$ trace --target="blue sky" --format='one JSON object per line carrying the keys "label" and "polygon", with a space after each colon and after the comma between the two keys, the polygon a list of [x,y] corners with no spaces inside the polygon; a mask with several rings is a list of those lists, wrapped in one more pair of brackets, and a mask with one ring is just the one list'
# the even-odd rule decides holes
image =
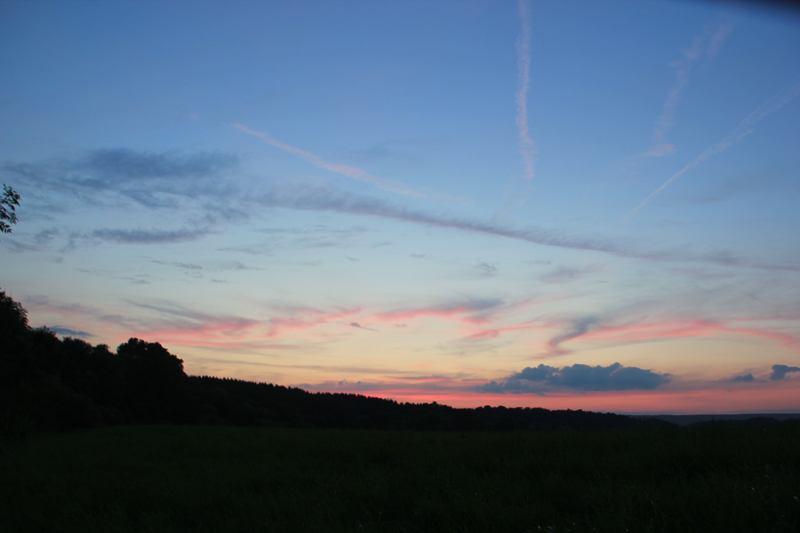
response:
{"label": "blue sky", "polygon": [[0,238],[0,287],[27,307],[32,325],[114,346],[132,336],[162,343],[183,360],[187,372],[463,406],[504,404],[633,412],[718,412],[799,409],[800,360],[800,215],[800,16],[796,11],[710,2],[2,2],[0,10],[0,175],[23,197],[13,233]]}

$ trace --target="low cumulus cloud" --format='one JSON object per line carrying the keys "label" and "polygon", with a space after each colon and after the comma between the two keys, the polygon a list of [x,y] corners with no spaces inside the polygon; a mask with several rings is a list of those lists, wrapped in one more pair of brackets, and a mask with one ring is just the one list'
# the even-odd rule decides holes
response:
{"label": "low cumulus cloud", "polygon": [[785,365],[780,364],[772,365],[772,372],[768,379],[773,380],[780,380],[785,379],[787,373],[800,372],[800,367],[792,366],[792,367]]}
{"label": "low cumulus cloud", "polygon": [[559,368],[541,364],[536,367],[527,367],[521,371],[511,375],[501,382],[492,381],[477,388],[478,392],[491,393],[543,393],[549,390],[561,388],[582,391],[613,391],[636,390],[651,390],[670,382],[670,375],[655,372],[651,370],[624,366],[619,363],[615,363],[608,366],[592,366],[580,364]]}
{"label": "low cumulus cloud", "polygon": [[746,383],[753,382],[757,381],[753,374],[749,373],[745,375],[741,375],[733,377],[730,381],[735,382],[744,382]]}

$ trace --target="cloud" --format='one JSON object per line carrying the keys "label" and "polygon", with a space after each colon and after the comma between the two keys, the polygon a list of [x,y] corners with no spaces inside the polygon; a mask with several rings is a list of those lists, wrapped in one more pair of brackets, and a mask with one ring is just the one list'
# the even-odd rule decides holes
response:
{"label": "cloud", "polygon": [[411,190],[405,185],[400,182],[376,176],[358,168],[338,163],[329,162],[314,154],[301,149],[276,140],[266,133],[252,130],[241,124],[233,124],[234,127],[248,134],[259,138],[269,145],[274,146],[294,155],[300,156],[316,166],[335,173],[370,184],[388,191],[411,196],[422,196],[422,193]]}
{"label": "cloud", "polygon": [[485,313],[502,305],[504,301],[497,299],[478,299],[449,303],[427,307],[421,307],[401,309],[374,315],[374,319],[391,322],[402,322],[422,317],[432,317],[446,319],[453,319],[472,324],[480,324],[488,321]]}
{"label": "cloud", "polygon": [[351,321],[350,326],[356,328],[371,331],[377,331],[376,329],[368,327],[362,326],[360,323],[356,322],[352,322]]}
{"label": "cloud", "polygon": [[135,230],[109,229],[104,230],[96,230],[91,233],[92,237],[106,241],[114,242],[122,244],[165,244],[192,241],[196,240],[212,232],[206,229],[183,229],[174,231],[144,230],[139,229]]}
{"label": "cloud", "polygon": [[[684,318],[668,320],[653,321],[642,318],[622,323],[610,312],[603,317],[591,315],[565,320],[551,320],[537,327],[545,327],[562,326],[562,331],[547,342],[547,350],[539,358],[570,354],[571,350],[564,348],[563,344],[569,341],[612,343],[621,345],[678,338],[728,337],[734,336],[775,341],[787,349],[796,350],[800,344],[800,337],[772,329],[763,329],[741,326],[742,321],[746,323],[749,319],[739,319],[719,320]],[[477,334],[476,338],[492,336],[488,331],[485,335]]]}
{"label": "cloud", "polygon": [[540,277],[539,279],[544,282],[550,284],[558,284],[569,283],[577,280],[585,273],[591,271],[590,269],[577,269],[562,267],[559,268]]}
{"label": "cloud", "polygon": [[[195,240],[209,233],[211,228],[223,221],[234,221],[248,218],[245,213],[230,206],[230,201],[239,194],[227,176],[238,168],[239,161],[236,156],[219,152],[194,152],[186,153],[175,151],[151,152],[122,149],[93,150],[79,157],[55,159],[34,164],[7,162],[0,166],[0,171],[14,174],[28,201],[26,205],[30,216],[50,219],[52,213],[97,206],[109,206],[120,210],[121,203],[129,200],[151,209],[172,209],[183,208],[185,202],[194,202],[199,211],[188,229],[171,230],[127,229],[99,229],[91,232],[51,229],[37,234],[32,241],[16,246],[19,251],[42,249],[60,235],[66,236],[68,243],[62,251],[73,249],[81,243],[96,240],[132,244],[171,243]],[[59,205],[50,200],[50,196],[58,199]]]}
{"label": "cloud", "polygon": [[49,329],[62,336],[79,337],[93,337],[93,335],[84,331],[76,330],[61,326],[48,326],[48,330]]}
{"label": "cloud", "polygon": [[[269,186],[243,193],[224,176],[237,168],[238,159],[222,153],[197,152],[186,155],[173,151],[154,153],[120,150],[94,151],[79,160],[50,162],[38,165],[4,164],[3,170],[17,172],[25,184],[31,187],[30,197],[38,191],[68,192],[82,200],[90,196],[95,203],[108,202],[109,193],[117,193],[151,208],[164,208],[162,201],[181,199],[196,200],[205,215],[194,220],[194,226],[177,230],[115,229],[97,229],[94,234],[82,232],[60,233],[55,230],[37,237],[35,243],[9,239],[11,250],[22,251],[37,249],[59,234],[68,236],[66,251],[91,238],[112,242],[136,244],[182,242],[200,239],[223,221],[238,221],[269,208],[335,212],[377,217],[424,225],[513,239],[544,246],[600,252],[617,256],[658,261],[699,262],[756,268],[800,271],[800,266],[749,262],[728,254],[693,255],[679,252],[641,250],[620,242],[595,236],[576,236],[534,226],[516,227],[452,216],[434,214],[395,205],[374,197],[347,193],[331,186],[307,185]],[[271,247],[265,244],[241,249],[250,253],[269,253]],[[39,202],[39,212],[48,213],[55,209],[51,204]],[[160,202],[144,198],[139,193],[144,189]],[[308,245],[324,245],[326,241],[307,241]]]}
{"label": "cloud", "polygon": [[[335,229],[320,225],[306,229],[290,228],[264,228],[255,231],[266,235],[261,242],[222,248],[223,251],[236,251],[256,255],[271,255],[276,249],[308,249],[337,247],[342,248],[348,248],[352,246],[352,241],[369,232],[365,227],[355,226],[343,229]],[[353,261],[357,261],[357,258],[347,257]]]}
{"label": "cloud", "polygon": [[193,179],[218,175],[225,170],[229,170],[238,164],[238,159],[235,155],[216,152],[198,152],[190,154],[181,154],[177,152],[139,152],[127,149],[105,149],[92,152],[73,166],[73,170],[86,172],[88,176],[80,180],[83,185],[108,189],[109,184],[124,181],[138,181],[166,178],[172,179]]}
{"label": "cloud", "polygon": [[476,267],[481,274],[486,277],[490,277],[496,275],[498,271],[497,267],[493,264],[485,262],[480,262]]}
{"label": "cloud", "polygon": [[230,261],[223,263],[220,267],[220,269],[225,270],[263,270],[263,268],[249,266],[242,263],[238,261]]}
{"label": "cloud", "polygon": [[527,97],[530,83],[531,39],[530,7],[525,0],[519,0],[519,9],[522,26],[522,31],[517,40],[516,45],[518,60],[518,89],[515,96],[517,107],[516,124],[519,132],[520,150],[525,166],[527,179],[532,179],[534,175],[534,157],[537,152],[536,146],[529,135]]}
{"label": "cloud", "polygon": [[[731,319],[727,321],[717,320],[686,319],[650,322],[634,322],[620,325],[600,324],[592,318],[585,331],[575,325],[570,333],[569,340],[579,337],[586,341],[617,342],[635,342],[671,338],[687,338],[720,336],[730,334],[758,338],[764,338],[776,341],[790,349],[797,347],[799,340],[793,335],[776,331],[746,327],[735,325],[742,320]],[[562,340],[558,337],[560,343],[567,339]]]}
{"label": "cloud", "polygon": [[128,303],[136,307],[153,311],[160,315],[134,327],[133,335],[139,337],[155,337],[165,343],[198,346],[234,346],[254,335],[254,331],[264,324],[260,321],[231,315],[216,315],[195,311],[170,302],[155,303],[145,303],[130,301]]}
{"label": "cloud", "polygon": [[[286,317],[273,318],[269,320],[270,330],[267,336],[271,338],[277,337],[283,334],[288,330],[302,330],[313,329],[328,323],[341,323],[342,320],[349,318],[360,313],[362,309],[358,308],[347,309],[343,308],[339,308],[332,310],[328,310],[306,307],[296,307],[278,306],[278,312],[285,313]],[[362,327],[356,322],[348,322],[349,327]]]}
{"label": "cloud", "polygon": [[[262,349],[287,347],[273,344],[267,346],[263,341],[265,336],[260,328],[267,327],[260,321],[243,317],[221,314],[217,315],[188,309],[168,301],[149,303],[130,301],[126,302],[131,306],[156,312],[143,316],[129,308],[123,314],[109,314],[98,308],[81,305],[56,302],[45,296],[26,297],[25,305],[29,310],[41,313],[54,314],[66,317],[87,317],[95,323],[111,325],[116,327],[104,327],[103,338],[107,339],[119,336],[158,340],[163,343],[204,347],[234,347],[238,349],[246,349],[254,346]],[[81,333],[56,326],[55,331],[66,334]]]}
{"label": "cloud", "polygon": [[541,325],[530,325],[532,322],[528,322],[518,325],[508,326],[485,329],[478,330],[468,335],[466,339],[473,340],[477,340],[497,338],[503,333],[515,331],[521,331],[541,328]]}
{"label": "cloud", "polygon": [[165,261],[157,260],[151,260],[152,263],[160,264],[164,265],[173,266],[179,268],[191,270],[201,270],[203,266],[193,264],[178,262]]}
{"label": "cloud", "polygon": [[315,211],[330,211],[394,219],[419,224],[454,229],[522,240],[542,245],[616,253],[625,253],[622,249],[610,241],[590,238],[583,239],[570,237],[538,228],[531,228],[524,230],[516,230],[494,224],[435,215],[396,206],[373,197],[350,194],[331,187],[321,186],[304,186],[302,187],[274,187],[258,196],[253,196],[252,201],[262,206]]}
{"label": "cloud", "polygon": [[119,148],[91,151],[76,159],[59,159],[37,164],[5,163],[0,167],[3,171],[15,174],[25,182],[35,186],[46,186],[48,190],[71,193],[85,199],[87,194],[93,192],[116,191],[148,207],[171,207],[175,201],[162,195],[169,194],[184,197],[194,197],[213,194],[222,195],[230,185],[220,179],[238,167],[239,160],[235,155],[218,152],[203,152],[183,153],[175,151],[157,152],[145,152]]}
{"label": "cloud", "polygon": [[516,393],[529,392],[540,393],[553,388],[563,388],[582,391],[613,391],[636,390],[651,390],[670,382],[670,375],[659,373],[636,367],[626,367],[617,362],[606,367],[577,364],[560,368],[540,364],[536,367],[528,367],[509,376],[502,382],[491,381],[477,388],[478,392],[504,393],[509,392]]}
{"label": "cloud", "polygon": [[513,228],[490,222],[484,222],[462,218],[442,216],[397,206],[377,198],[347,193],[332,187],[315,185],[311,186],[275,186],[259,195],[252,195],[248,200],[261,207],[316,211],[326,211],[378,217],[419,224],[507,238],[545,246],[607,253],[615,256],[660,261],[701,262],[717,264],[744,266],[754,268],[779,269],[800,272],[800,266],[788,265],[769,265],[748,263],[733,256],[715,254],[693,255],[679,253],[637,250],[600,237],[577,237],[533,226],[525,228]]}
{"label": "cloud", "polygon": [[562,343],[585,335],[593,326],[599,322],[599,319],[595,317],[582,317],[572,321],[570,327],[564,332],[550,339],[548,343],[551,353],[556,354],[564,354],[569,352],[559,347]]}
{"label": "cloud", "polygon": [[656,122],[654,135],[657,142],[643,155],[657,157],[675,153],[675,147],[666,141],[666,134],[673,125],[675,110],[685,88],[689,81],[690,73],[704,59],[711,60],[717,55],[725,39],[735,27],[735,22],[728,21],[716,25],[715,30],[711,25],[707,25],[702,35],[696,37],[691,47],[683,51],[683,59],[675,61],[672,65],[677,69],[675,81],[669,90],[660,115]]}
{"label": "cloud", "polygon": [[775,112],[800,94],[800,74],[791,83],[774,96],[748,115],[742,122],[719,142],[710,146],[682,169],[671,177],[647,197],[622,220],[620,226],[624,224],[630,217],[649,202],[672,182],[692,168],[713,157],[725,151],[732,146],[738,143],[746,136],[753,132],[753,126],[770,114]]}
{"label": "cloud", "polygon": [[752,373],[749,373],[749,374],[732,377],[730,381],[735,382],[755,382],[756,380]]}
{"label": "cloud", "polygon": [[785,378],[788,373],[796,372],[800,372],[800,367],[790,367],[786,365],[777,364],[772,366],[772,372],[768,379],[773,380],[781,380]]}

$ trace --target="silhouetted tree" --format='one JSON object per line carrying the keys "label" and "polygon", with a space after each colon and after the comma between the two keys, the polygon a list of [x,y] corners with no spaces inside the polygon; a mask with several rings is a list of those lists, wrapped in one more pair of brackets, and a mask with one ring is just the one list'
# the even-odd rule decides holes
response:
{"label": "silhouetted tree", "polygon": [[132,410],[132,415],[141,421],[154,422],[166,421],[171,419],[180,397],[184,392],[185,374],[183,370],[183,361],[172,354],[158,342],[150,343],[132,337],[116,349],[125,370],[127,385],[127,407]]}
{"label": "silhouetted tree", "polygon": [[20,196],[11,187],[4,184],[3,186],[4,190],[2,198],[0,198],[0,233],[11,233],[11,229],[10,224],[17,224],[17,218],[15,212],[15,207],[19,205]]}
{"label": "silhouetted tree", "polygon": [[0,289],[0,345],[4,354],[9,355],[17,351],[21,343],[24,343],[29,329],[28,324],[27,313],[20,303],[15,301],[3,291]]}

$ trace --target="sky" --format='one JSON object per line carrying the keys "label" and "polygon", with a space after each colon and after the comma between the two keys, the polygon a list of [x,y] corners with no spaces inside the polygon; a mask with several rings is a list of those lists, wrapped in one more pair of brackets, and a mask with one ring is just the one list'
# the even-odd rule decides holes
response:
{"label": "sky", "polygon": [[0,235],[0,288],[27,308],[30,325],[113,348],[132,337],[162,344],[182,360],[189,375],[212,375],[326,391],[468,407],[504,405],[637,413],[800,412],[800,19],[787,7],[705,1],[232,1],[0,2],[0,179],[22,196],[13,233]]}

